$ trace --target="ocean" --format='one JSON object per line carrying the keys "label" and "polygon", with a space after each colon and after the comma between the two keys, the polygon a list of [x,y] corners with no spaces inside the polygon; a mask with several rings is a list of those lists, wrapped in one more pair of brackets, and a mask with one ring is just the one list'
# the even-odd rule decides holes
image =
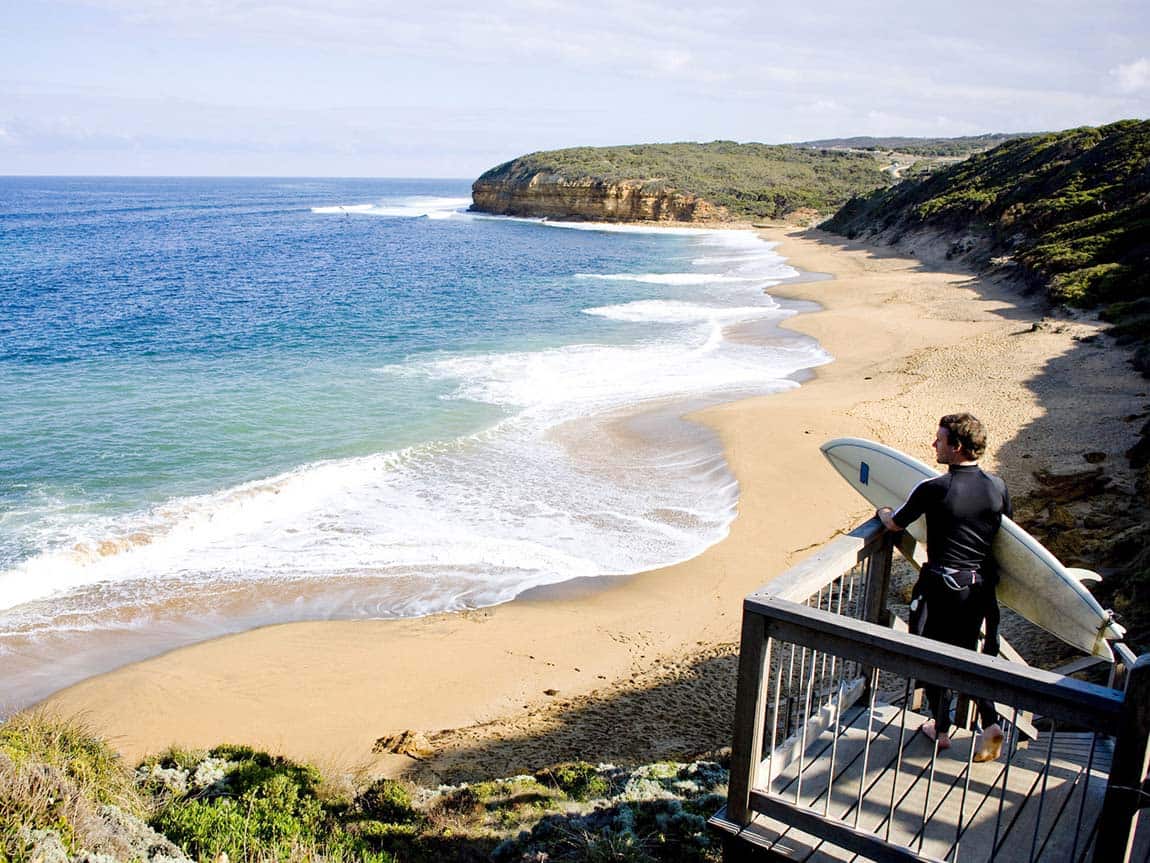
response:
{"label": "ocean", "polygon": [[691,558],[726,536],[739,493],[713,433],[680,417],[696,407],[797,386],[806,371],[830,359],[817,343],[776,326],[803,307],[772,298],[767,289],[799,274],[753,232],[557,223],[469,214],[469,182],[435,180],[26,178],[0,178],[0,680],[0,714],[25,706],[79,679],[195,641],[271,623],[307,619],[404,617],[497,604],[540,585],[638,572]]}

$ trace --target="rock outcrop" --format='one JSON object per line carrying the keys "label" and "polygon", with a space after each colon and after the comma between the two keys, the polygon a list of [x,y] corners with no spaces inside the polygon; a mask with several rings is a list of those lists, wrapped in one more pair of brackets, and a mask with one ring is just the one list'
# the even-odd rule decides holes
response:
{"label": "rock outcrop", "polygon": [[722,221],[732,218],[726,210],[694,195],[683,193],[659,181],[624,180],[610,181],[589,177],[570,179],[554,173],[535,173],[528,177],[503,176],[489,172],[472,184],[473,211],[502,215],[570,220],[683,222]]}

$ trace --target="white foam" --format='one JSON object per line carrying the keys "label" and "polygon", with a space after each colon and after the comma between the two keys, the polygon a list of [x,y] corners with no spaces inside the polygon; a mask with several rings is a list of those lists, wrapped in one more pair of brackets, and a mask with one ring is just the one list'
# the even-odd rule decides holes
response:
{"label": "white foam", "polygon": [[743,253],[728,255],[709,255],[696,258],[691,261],[692,265],[701,266],[736,263],[742,264],[764,262],[772,264],[776,264],[782,260],[777,254],[769,251],[749,251]]}
{"label": "white foam", "polygon": [[654,224],[648,225],[629,223],[586,222],[559,221],[544,219],[531,219],[549,227],[566,229],[612,233],[641,234],[657,234],[687,236],[701,238],[715,234],[737,234],[750,233],[733,229],[720,229],[696,227],[685,227]]}
{"label": "white foam", "polygon": [[[829,361],[828,355],[813,342],[796,340],[791,346],[766,350],[759,346],[724,341],[717,317],[671,306],[672,314],[702,323],[681,340],[654,341],[634,346],[576,345],[542,351],[461,356],[414,364],[406,372],[419,371],[435,379],[461,381],[450,397],[509,406],[546,416],[553,423],[627,405],[673,398],[686,398],[736,390],[772,390],[791,386],[789,378],[797,372]],[[743,312],[733,311],[736,320]]]}
{"label": "white foam", "polygon": [[445,219],[463,215],[471,202],[471,198],[463,198],[428,196],[410,196],[401,198],[390,199],[376,204],[353,204],[324,206],[310,208],[313,213],[331,215],[360,215],[381,216],[397,218],[414,218]]}
{"label": "white foam", "polygon": [[3,628],[28,626],[36,601],[100,584],[103,597],[140,598],[148,592],[131,586],[163,577],[184,586],[319,579],[385,579],[402,585],[392,604],[440,611],[457,606],[443,588],[452,583],[468,605],[504,601],[528,586],[586,576],[630,572],[695,554],[724,533],[735,498],[731,491],[710,481],[691,498],[700,524],[684,530],[649,513],[682,508],[682,489],[659,486],[655,467],[637,468],[652,475],[624,484],[579,470],[562,448],[539,435],[540,425],[516,419],[495,431],[451,443],[310,465],[280,476],[214,494],[178,500],[131,519],[91,526],[75,538],[79,546],[43,554],[0,576],[0,610],[22,606],[26,614],[6,618]]}
{"label": "white foam", "polygon": [[679,301],[659,300],[637,301],[623,304],[583,309],[585,314],[634,323],[654,322],[663,323],[692,323],[706,321],[731,322],[790,316],[790,312],[782,310],[775,301],[768,299],[762,306],[715,306]]}
{"label": "white foam", "polygon": [[686,273],[593,274],[589,273],[577,273],[576,278],[610,281],[621,281],[665,285],[684,286],[762,281],[759,277],[747,277],[710,273]]}

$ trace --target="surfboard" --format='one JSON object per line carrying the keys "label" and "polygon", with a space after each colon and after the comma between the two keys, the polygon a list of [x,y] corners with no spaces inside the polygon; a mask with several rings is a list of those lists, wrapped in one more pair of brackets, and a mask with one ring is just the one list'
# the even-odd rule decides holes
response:
{"label": "surfboard", "polygon": [[[1081,581],[1099,578],[1089,570],[1067,569],[1035,539],[1010,519],[1004,517],[992,548],[999,570],[998,600],[1061,640],[1086,652],[1113,661],[1113,652],[1107,640],[1123,638],[1124,630],[1083,586]],[[939,475],[937,471],[919,460],[879,443],[857,438],[837,438],[824,443],[820,449],[830,463],[849,484],[874,506],[898,508],[918,483]],[[925,520],[923,516],[906,529],[918,542],[926,544]]]}

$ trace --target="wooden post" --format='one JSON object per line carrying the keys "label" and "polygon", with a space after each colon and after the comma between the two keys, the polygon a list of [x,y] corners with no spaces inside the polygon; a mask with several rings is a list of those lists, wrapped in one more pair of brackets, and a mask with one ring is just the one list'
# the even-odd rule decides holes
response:
{"label": "wooden post", "polygon": [[[884,531],[877,548],[870,553],[868,560],[868,576],[863,611],[863,620],[885,626],[890,625],[888,606],[888,597],[893,559],[894,540],[893,535]],[[872,676],[873,668],[864,666],[861,671],[866,682],[868,697]]]}
{"label": "wooden post", "polygon": [[1115,744],[1112,766],[1098,826],[1094,863],[1126,863],[1130,858],[1138,812],[1142,805],[1142,785],[1147,773],[1150,754],[1150,654],[1143,654],[1129,670],[1120,728]]}
{"label": "wooden post", "polygon": [[750,793],[755,784],[758,766],[762,758],[767,692],[765,680],[769,654],[766,641],[767,631],[765,617],[744,608],[743,614],[737,680],[737,687],[727,807],[727,816],[730,821],[744,826],[751,822],[751,812],[749,807]]}
{"label": "wooden post", "polygon": [[887,533],[882,538],[881,545],[875,553],[871,578],[874,583],[874,591],[875,595],[873,616],[867,617],[868,621],[888,627],[890,614],[888,608],[888,602],[892,570],[894,543],[893,534]]}

